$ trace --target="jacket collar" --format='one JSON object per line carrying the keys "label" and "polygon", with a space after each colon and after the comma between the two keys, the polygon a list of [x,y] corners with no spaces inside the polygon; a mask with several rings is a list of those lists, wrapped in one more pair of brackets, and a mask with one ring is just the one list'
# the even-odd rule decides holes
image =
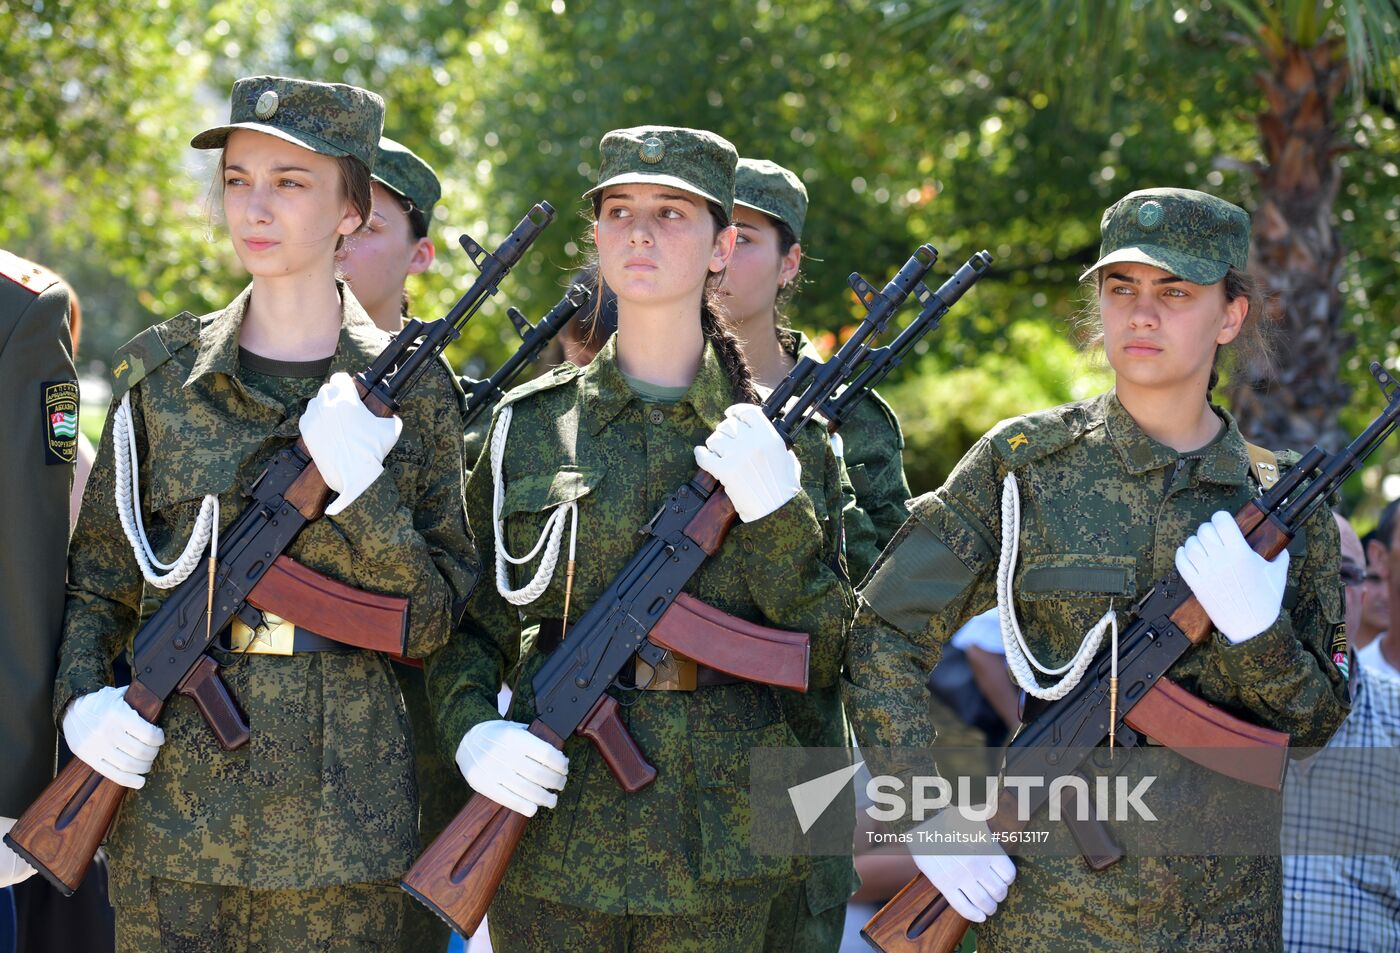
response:
{"label": "jacket collar", "polygon": [[[1127,472],[1133,475],[1140,475],[1175,464],[1184,455],[1148,436],[1121,404],[1115,391],[1109,391],[1098,399],[1096,413],[1104,422],[1107,433]],[[1249,481],[1249,460],[1245,442],[1232,415],[1213,403],[1210,407],[1226,425],[1225,432],[1210,444],[1189,456],[1198,461],[1195,471],[1195,479],[1223,485],[1238,486]]]}
{"label": "jacket collar", "polygon": [[[617,336],[613,335],[603,348],[584,370],[582,381],[584,412],[593,433],[597,434],[631,402],[640,399],[623,377],[617,362]],[[723,367],[710,342],[706,340],[700,366],[688,390],[678,403],[690,406],[700,420],[713,430],[723,420],[725,410],[734,401],[733,390]]]}

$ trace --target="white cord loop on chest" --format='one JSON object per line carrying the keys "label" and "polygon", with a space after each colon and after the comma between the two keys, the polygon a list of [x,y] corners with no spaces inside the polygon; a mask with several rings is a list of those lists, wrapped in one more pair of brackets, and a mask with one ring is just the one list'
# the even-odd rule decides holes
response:
{"label": "white cord loop on chest", "polygon": [[[1019,552],[1020,514],[1019,486],[1014,473],[1008,473],[1003,482],[1001,519],[1002,525],[1001,551],[996,580],[999,619],[1008,667],[1016,683],[1031,696],[1045,700],[1058,700],[1077,686],[1097,654],[1106,630],[1111,629],[1112,677],[1117,676],[1118,633],[1116,611],[1111,607],[1085,635],[1078,650],[1068,662],[1056,668],[1047,667],[1037,659],[1026,642],[1015,613],[1012,583]],[[1065,676],[1059,681],[1043,687],[1037,680],[1032,668],[1044,675]]]}
{"label": "white cord loop on chest", "polygon": [[139,460],[128,391],[123,396],[114,416],[115,501],[119,519],[146,581],[157,588],[169,589],[178,585],[191,575],[199,563],[206,546],[211,545],[211,560],[217,557],[219,511],[218,497],[211,493],[204,497],[190,537],[180,556],[173,563],[165,563],[159,559],[149,543],[140,509]]}
{"label": "white cord loop on chest", "polygon": [[[508,404],[498,411],[496,428],[492,435],[490,452],[493,490],[493,523],[495,550],[496,584],[499,594],[513,605],[524,606],[536,600],[547,588],[556,570],[566,519],[570,524],[570,541],[569,562],[575,561],[578,505],[576,499],[561,503],[549,517],[534,547],[524,557],[514,557],[507,552],[502,514],[504,502],[503,461],[508,433],[514,409]],[[538,569],[532,579],[519,589],[511,589],[509,566],[527,563],[540,554],[542,549],[543,553]]]}

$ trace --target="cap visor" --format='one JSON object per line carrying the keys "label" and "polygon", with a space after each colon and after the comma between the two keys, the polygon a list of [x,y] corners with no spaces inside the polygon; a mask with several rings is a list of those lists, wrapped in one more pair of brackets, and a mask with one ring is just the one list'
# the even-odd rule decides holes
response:
{"label": "cap visor", "polygon": [[1216,283],[1224,278],[1229,268],[1228,262],[1198,257],[1152,245],[1142,245],[1119,249],[1102,258],[1080,275],[1079,281],[1083,281],[1105,266],[1120,263],[1141,263],[1162,269],[1179,278],[1196,284],[1207,285]]}
{"label": "cap visor", "polygon": [[606,188],[620,185],[633,184],[661,185],[670,186],[687,193],[716,203],[722,208],[726,208],[726,203],[715,196],[700,190],[685,180],[672,175],[639,173],[631,172],[615,176],[601,183],[584,193],[583,197],[588,198]]}
{"label": "cap visor", "polygon": [[343,157],[351,154],[317,137],[303,133],[292,133],[277,127],[258,123],[238,123],[208,129],[193,137],[190,143],[191,147],[198,149],[213,149],[222,148],[233,131],[243,129],[270,135],[319,154],[335,157]]}

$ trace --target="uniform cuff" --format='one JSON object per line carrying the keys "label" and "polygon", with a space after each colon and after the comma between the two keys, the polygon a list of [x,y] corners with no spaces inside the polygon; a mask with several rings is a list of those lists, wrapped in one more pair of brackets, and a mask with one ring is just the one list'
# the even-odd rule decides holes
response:
{"label": "uniform cuff", "polygon": [[400,499],[397,486],[391,468],[385,468],[384,472],[347,507],[336,515],[326,517],[342,530],[352,543],[358,545],[359,540],[372,534],[382,534],[385,523],[399,509]]}
{"label": "uniform cuff", "polygon": [[1295,642],[1291,621],[1286,612],[1281,610],[1279,617],[1270,627],[1252,638],[1236,645],[1216,629],[1214,636],[1218,646],[1224,670],[1236,684],[1247,684],[1276,677],[1278,673],[1278,660],[1280,653],[1289,654]]}

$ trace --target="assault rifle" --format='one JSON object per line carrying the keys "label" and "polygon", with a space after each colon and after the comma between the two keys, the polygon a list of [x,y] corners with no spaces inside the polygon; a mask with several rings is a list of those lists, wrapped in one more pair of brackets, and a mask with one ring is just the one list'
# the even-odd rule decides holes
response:
{"label": "assault rifle", "polygon": [[526,364],[536,359],[545,347],[560,331],[564,326],[594,300],[590,290],[582,284],[576,282],[536,325],[531,326],[525,316],[512,306],[506,313],[522,339],[522,344],[491,377],[469,384],[464,384],[467,394],[463,429],[469,429],[482,414],[490,411],[504,396],[506,390]]}
{"label": "assault rifle", "polygon": [[[1076,773],[1091,750],[1109,738],[1111,720],[1125,747],[1135,746],[1144,735],[1173,746],[1185,757],[1221,774],[1279,791],[1287,765],[1288,735],[1251,724],[1208,704],[1166,678],[1169,667],[1191,647],[1208,640],[1214,626],[1188,586],[1174,570],[1158,582],[1132,607],[1128,626],[1120,640],[1118,693],[1115,717],[1109,684],[1111,660],[1105,653],[1094,662],[1079,685],[1063,698],[1045,704],[1008,746],[1004,774],[1045,778],[1047,783],[1030,797],[1027,818],[1047,802],[1051,779]],[[1334,455],[1314,446],[1287,475],[1240,510],[1235,520],[1253,549],[1270,560],[1284,549],[1307,520],[1400,424],[1400,385],[1376,362],[1370,366],[1388,405],[1360,436]],[[924,876],[917,876],[867,922],[861,933],[881,953],[948,953],[958,947],[969,925]],[[1070,828],[1093,870],[1109,867],[1123,855],[1102,828]],[[1015,795],[1005,790],[988,825],[995,834],[1020,830]]]}
{"label": "assault rifle", "polygon": [[[681,591],[706,558],[718,551],[737,516],[726,491],[703,469],[671,495],[644,529],[647,539],[594,605],[579,619],[533,679],[538,712],[528,730],[559,748],[575,731],[593,741],[624,791],[637,792],[656,776],[618,717],[618,704],[606,691],[634,656],[656,669],[670,652],[745,680],[802,691],[807,687],[808,635],[771,629],[728,616]],[[491,903],[528,819],[477,793],[406,874],[400,884],[463,935],[474,931]],[[849,282],[868,312],[859,327],[828,363],[803,358],[763,405],[764,412],[789,447],[819,410],[874,352],[871,342],[911,293],[928,303],[934,296],[921,281],[938,256],[933,247],[923,244],[881,291],[854,273]],[[968,269],[941,289],[939,304],[926,307],[918,320],[930,326],[981,274]],[[844,394],[850,407],[861,397],[848,389]]]}
{"label": "assault rifle", "polygon": [[[155,724],[172,693],[191,696],[224,749],[234,750],[249,741],[249,727],[206,649],[236,617],[254,629],[263,622],[262,610],[271,610],[284,619],[355,647],[402,654],[406,646],[409,607],[403,598],[364,593],[301,566],[284,553],[303,527],[322,515],[331,493],[301,440],[273,457],[251,488],[251,502],[222,534],[212,597],[206,575],[197,572],[179,585],[135,636],[131,683],[124,698],[144,719]],[[66,896],[77,889],[127,790],[75,758],[25,811],[4,841]],[[460,242],[481,274],[446,317],[426,324],[416,319],[408,322],[370,366],[355,377],[364,403],[379,417],[394,415],[405,395],[490,296],[554,216],[552,207],[537,203],[493,254],[465,235]]]}

